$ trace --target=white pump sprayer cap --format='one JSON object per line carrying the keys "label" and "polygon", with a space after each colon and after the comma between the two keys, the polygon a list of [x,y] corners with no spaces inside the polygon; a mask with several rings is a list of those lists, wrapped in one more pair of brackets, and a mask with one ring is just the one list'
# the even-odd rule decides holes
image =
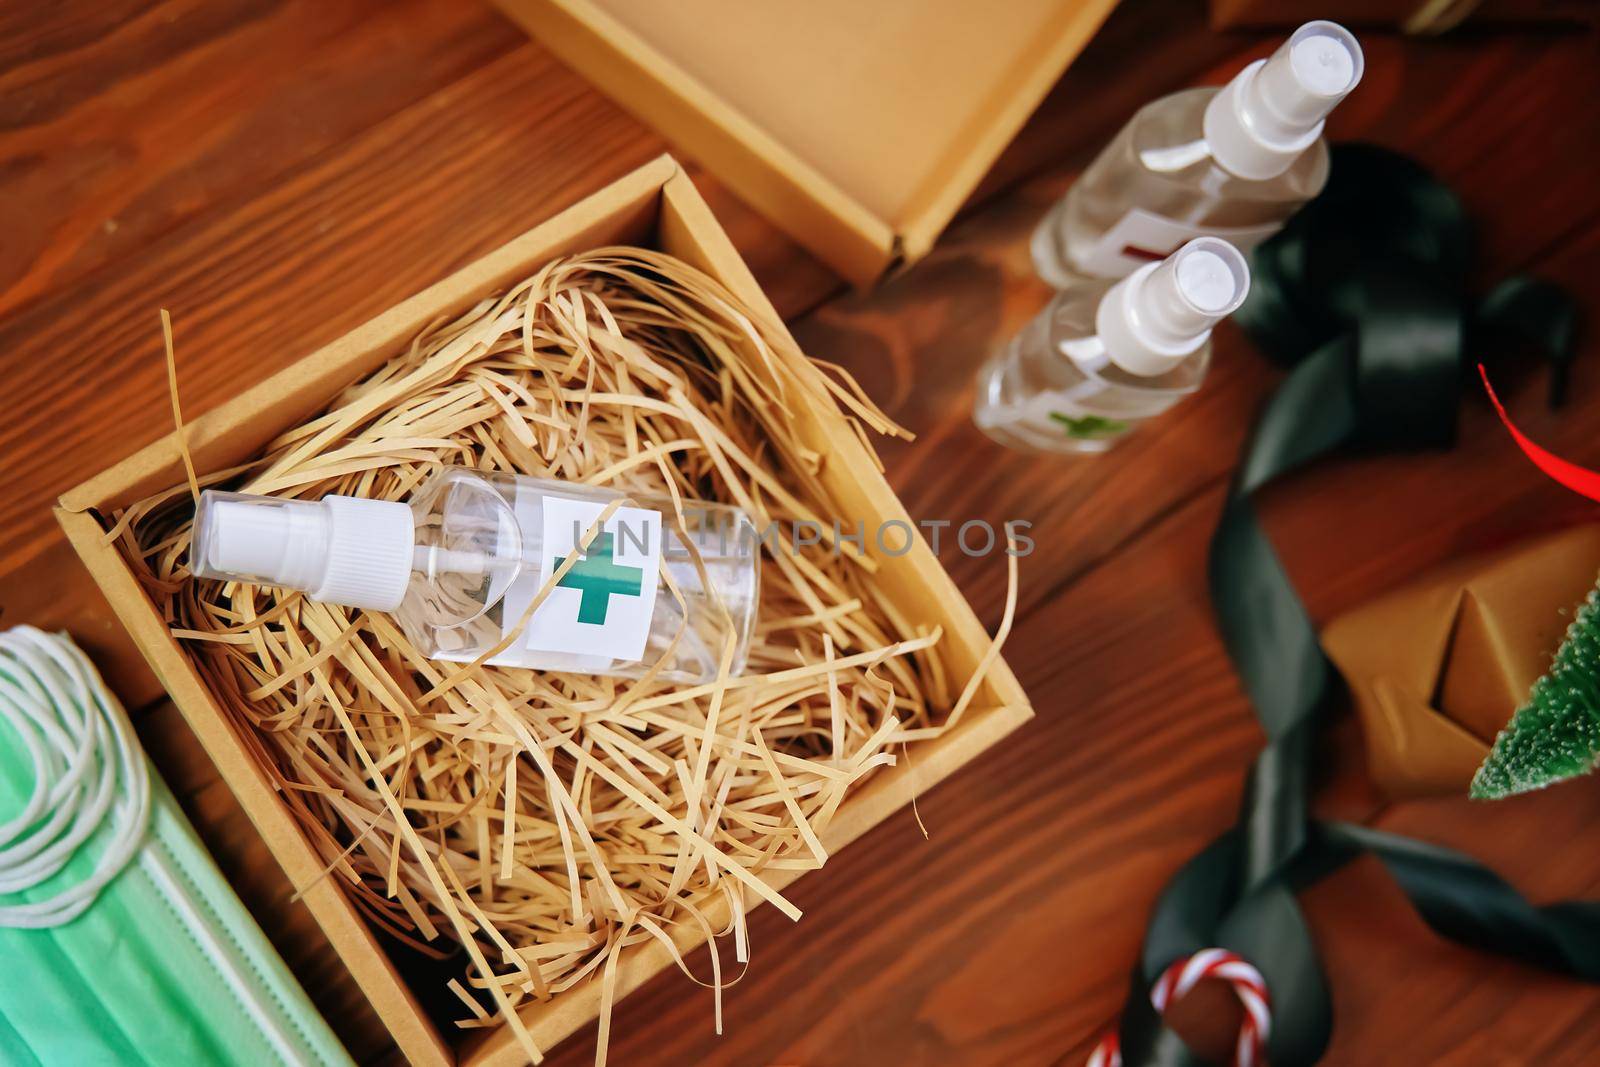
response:
{"label": "white pump sprayer cap", "polygon": [[1193,239],[1164,260],[1140,268],[1107,291],[1097,308],[1096,331],[1110,362],[1135,376],[1154,377],[1172,370],[1206,341],[1213,325],[1240,307],[1249,290],[1249,271],[1243,255],[1227,241],[1212,236]]}
{"label": "white pump sprayer cap", "polygon": [[405,503],[341,496],[306,501],[211,491],[203,493],[196,514],[191,569],[197,577],[250,581],[300,590],[313,600],[355,608],[392,611],[400,606],[411,578],[415,519]]}
{"label": "white pump sprayer cap", "polygon": [[1314,21],[1302,25],[1271,57],[1248,65],[1209,102],[1203,118],[1203,133],[1213,158],[1227,171],[1250,180],[1266,180],[1285,172],[1305,150],[1321,138],[1324,118],[1359,83],[1365,62],[1355,35],[1331,21]]}

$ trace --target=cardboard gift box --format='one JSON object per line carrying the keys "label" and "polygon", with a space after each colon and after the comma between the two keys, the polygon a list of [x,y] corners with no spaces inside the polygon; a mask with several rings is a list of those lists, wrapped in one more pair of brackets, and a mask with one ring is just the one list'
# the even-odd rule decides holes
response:
{"label": "cardboard gift box", "polygon": [[[171,435],[63,495],[56,514],[74,547],[285,872],[409,1060],[416,1065],[464,1064],[479,1067],[520,1062],[523,1055],[506,1026],[466,1035],[430,1016],[407,980],[404,963],[391,957],[335,879],[322,877],[324,864],[274,790],[272,784],[106,533],[112,511],[184,480],[176,435]],[[271,439],[325,408],[338,392],[404,348],[420,330],[531,274],[554,257],[609,244],[631,244],[660,249],[701,269],[777,322],[778,318],[688,178],[669,157],[662,157],[457,272],[187,425],[188,441],[201,473],[232,466],[258,453]],[[881,770],[847,798],[821,837],[830,852],[845,845],[910,801],[914,787],[925,789],[969,761],[1032,715],[1027,699],[1002,659],[994,659],[972,709],[956,729],[918,746],[914,782],[906,765]],[[915,537],[910,550],[896,557],[869,543],[884,589],[904,616],[940,626],[945,634],[933,651],[958,688],[972,677],[989,647],[989,636],[923,540]],[[909,520],[858,437],[837,413],[797,407],[796,430],[816,454],[830,457],[820,474],[830,494],[848,514],[879,522]],[[547,1048],[597,1017],[600,983],[585,983],[522,1011],[534,1041]],[[617,978],[620,997],[671,965],[665,947],[652,941],[625,956]],[[685,952],[702,940],[692,924],[682,924],[675,935]],[[797,871],[771,870],[761,876],[776,888],[799,876]]]}
{"label": "cardboard gift box", "polygon": [[1397,798],[1444,794],[1463,795],[1497,734],[1526,700],[1534,681],[1547,670],[1573,614],[1600,574],[1600,525],[1585,525],[1489,554],[1460,561],[1336,619],[1322,633],[1323,646],[1348,682],[1363,727],[1371,776],[1386,793]]}
{"label": "cardboard gift box", "polygon": [[738,0],[496,0],[497,4],[560,58],[699,162],[794,239],[859,287],[869,285],[893,265],[920,259],[1114,5],[1116,0],[1007,0],[1002,4],[955,0],[808,0],[804,3],[753,3]]}

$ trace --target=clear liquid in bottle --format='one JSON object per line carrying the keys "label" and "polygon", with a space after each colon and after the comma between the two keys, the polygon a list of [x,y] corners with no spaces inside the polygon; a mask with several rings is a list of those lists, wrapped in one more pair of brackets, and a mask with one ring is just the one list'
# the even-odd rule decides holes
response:
{"label": "clear liquid in bottle", "polygon": [[726,655],[731,676],[743,671],[759,603],[759,542],[749,516],[731,505],[664,498],[629,499],[609,488],[446,466],[404,503],[333,495],[314,502],[207,490],[197,510],[190,564],[195,576],[299,589],[314,601],[392,613],[417,651],[430,658],[547,670],[635,678],[654,668],[663,680],[700,683],[715,678]]}
{"label": "clear liquid in bottle", "polygon": [[1328,177],[1329,155],[1322,133],[1324,116],[1360,81],[1362,54],[1353,34],[1330,22],[1313,22],[1299,28],[1271,58],[1251,64],[1225,87],[1184,90],[1150,103],[1125,125],[1033,232],[1031,251],[1040,277],[1059,289],[1093,278],[1115,279],[1165,257],[1197,236],[1219,236],[1246,253],[1278,230],[1304,203],[1319,194]]}
{"label": "clear liquid in bottle", "polygon": [[974,419],[980,429],[1001,444],[1022,450],[1064,453],[1102,453],[1142,423],[1161,414],[1200,387],[1210,363],[1210,326],[1237,308],[1248,290],[1248,270],[1242,255],[1222,240],[1200,237],[1158,264],[1150,264],[1119,282],[1086,282],[1061,292],[978,374]]}

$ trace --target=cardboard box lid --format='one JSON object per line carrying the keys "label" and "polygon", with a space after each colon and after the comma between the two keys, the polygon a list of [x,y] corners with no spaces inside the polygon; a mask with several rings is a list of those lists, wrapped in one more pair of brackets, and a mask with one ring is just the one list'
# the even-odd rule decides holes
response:
{"label": "cardboard box lid", "polygon": [[895,263],[920,258],[1113,6],[1116,0],[1007,0],[1003,5],[966,0],[809,0],[806,4],[708,0],[495,0],[504,10],[581,73],[703,163],[729,187],[854,284],[869,285]]}

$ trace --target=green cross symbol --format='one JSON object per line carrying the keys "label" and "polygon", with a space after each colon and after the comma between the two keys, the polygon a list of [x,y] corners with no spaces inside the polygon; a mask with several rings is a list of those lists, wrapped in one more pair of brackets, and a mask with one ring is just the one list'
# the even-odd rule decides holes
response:
{"label": "green cross symbol", "polygon": [[[596,537],[587,553],[558,581],[557,586],[580,589],[582,595],[578,619],[580,623],[601,625],[605,623],[611,595],[641,596],[643,569],[618,565],[614,561],[613,534],[604,531]],[[565,564],[567,557],[559,557],[556,562],[557,569]]]}

